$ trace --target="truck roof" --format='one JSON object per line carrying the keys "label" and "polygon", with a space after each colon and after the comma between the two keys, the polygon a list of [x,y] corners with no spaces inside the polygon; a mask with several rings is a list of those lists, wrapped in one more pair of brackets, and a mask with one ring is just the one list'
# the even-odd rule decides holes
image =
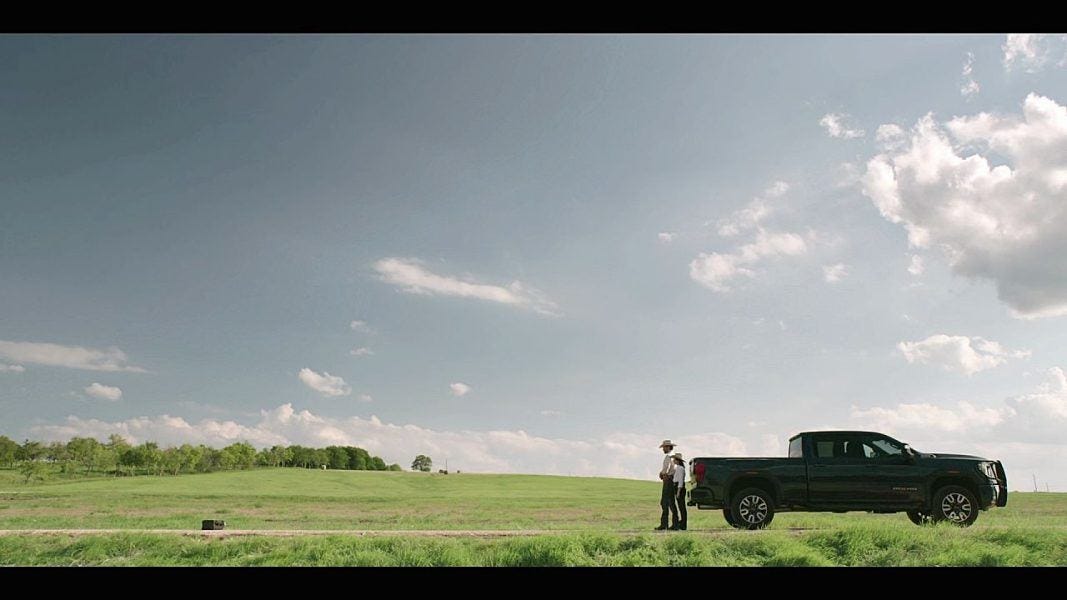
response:
{"label": "truck roof", "polygon": [[880,432],[852,430],[822,430],[818,431],[807,431],[798,433],[788,439],[791,440],[801,436],[816,434],[824,434],[828,433],[837,434],[862,435],[876,435],[890,437],[892,437]]}

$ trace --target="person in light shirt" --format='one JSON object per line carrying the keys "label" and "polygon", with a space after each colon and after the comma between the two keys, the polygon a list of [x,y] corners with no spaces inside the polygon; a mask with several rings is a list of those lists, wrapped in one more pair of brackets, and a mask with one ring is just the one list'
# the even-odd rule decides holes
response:
{"label": "person in light shirt", "polygon": [[661,499],[661,515],[660,526],[656,530],[668,530],[668,510],[671,514],[674,522],[678,522],[677,506],[675,497],[676,493],[673,477],[676,466],[670,454],[676,445],[668,439],[663,441],[660,446],[664,454],[663,465],[659,475],[662,482]]}
{"label": "person in light shirt", "polygon": [[680,452],[676,452],[672,456],[675,468],[673,475],[673,481],[675,488],[675,499],[677,507],[677,514],[671,530],[687,530],[686,485],[686,476],[687,472],[683,456]]}

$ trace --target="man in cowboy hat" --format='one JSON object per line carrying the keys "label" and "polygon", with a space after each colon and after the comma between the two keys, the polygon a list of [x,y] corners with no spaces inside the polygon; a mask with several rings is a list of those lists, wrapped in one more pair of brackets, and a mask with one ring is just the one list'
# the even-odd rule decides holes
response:
{"label": "man in cowboy hat", "polygon": [[663,465],[658,477],[662,480],[661,501],[661,515],[660,526],[655,530],[666,530],[668,526],[668,511],[670,512],[674,522],[678,524],[678,511],[675,498],[676,490],[673,480],[675,467],[671,454],[676,444],[668,439],[662,442],[660,446],[664,454]]}

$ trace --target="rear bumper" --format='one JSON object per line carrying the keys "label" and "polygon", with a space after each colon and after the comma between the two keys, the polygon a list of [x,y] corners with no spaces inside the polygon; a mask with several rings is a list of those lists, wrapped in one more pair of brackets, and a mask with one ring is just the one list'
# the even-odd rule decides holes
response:
{"label": "rear bumper", "polygon": [[716,498],[714,492],[710,489],[706,487],[694,487],[689,491],[687,505],[690,506],[696,506],[700,509],[713,509],[722,508],[722,500]]}

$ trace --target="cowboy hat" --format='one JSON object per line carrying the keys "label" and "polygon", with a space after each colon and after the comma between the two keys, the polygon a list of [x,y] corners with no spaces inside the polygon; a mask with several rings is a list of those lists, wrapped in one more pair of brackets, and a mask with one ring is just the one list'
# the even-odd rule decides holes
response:
{"label": "cowboy hat", "polygon": [[671,458],[677,459],[684,460],[683,457],[682,453],[678,452],[676,452],[671,455]]}
{"label": "cowboy hat", "polygon": [[667,439],[662,442],[659,447],[662,448],[668,446],[672,447],[677,446],[671,440]]}

